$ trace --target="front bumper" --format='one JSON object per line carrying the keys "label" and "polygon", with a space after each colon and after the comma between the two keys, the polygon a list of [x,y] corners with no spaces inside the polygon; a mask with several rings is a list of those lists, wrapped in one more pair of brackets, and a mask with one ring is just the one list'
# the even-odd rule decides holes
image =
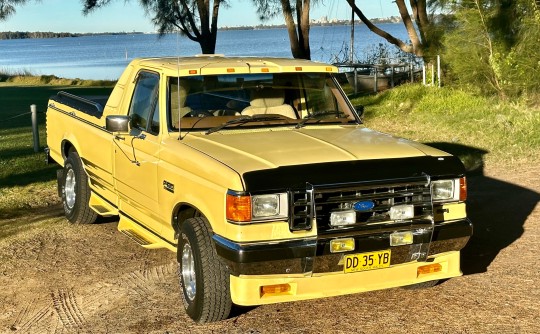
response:
{"label": "front bumper", "polygon": [[[285,277],[289,275],[312,275],[328,273],[343,273],[342,257],[347,253],[331,253],[329,249],[330,240],[343,235],[322,236],[305,239],[270,242],[240,243],[235,243],[216,234],[213,238],[217,253],[229,268],[232,276],[239,277],[245,275],[281,275]],[[435,224],[431,241],[428,245],[419,242],[420,237],[411,245],[390,247],[390,232],[350,235],[344,236],[355,238],[355,250],[348,253],[359,253],[390,249],[392,253],[391,266],[399,265],[416,261],[419,252],[428,250],[427,256],[431,258],[438,254],[459,251],[465,246],[472,234],[472,223],[467,219],[459,219]]]}
{"label": "front bumper", "polygon": [[[339,273],[315,274],[305,277],[287,277],[283,275],[261,276],[230,276],[231,298],[234,304],[247,306],[286,302],[343,295],[384,289],[461,276],[460,265],[460,251],[453,251],[429,257],[430,264],[439,263],[443,268],[440,272],[428,274],[417,274],[418,267],[427,264],[423,262],[412,262],[392,266],[388,268],[347,274]],[[284,293],[268,294],[263,293],[262,287],[277,284],[285,284],[290,286],[290,290]]]}

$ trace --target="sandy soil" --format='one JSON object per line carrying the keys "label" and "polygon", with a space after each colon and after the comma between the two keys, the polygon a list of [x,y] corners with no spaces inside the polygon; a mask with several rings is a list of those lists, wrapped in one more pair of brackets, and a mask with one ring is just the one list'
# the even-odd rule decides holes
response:
{"label": "sandy soil", "polygon": [[[108,221],[88,226],[72,226],[64,219],[60,205],[32,209],[26,216],[0,220],[1,235],[12,234],[0,241],[0,333],[206,333],[210,332],[261,333],[308,333],[319,332],[350,333],[540,333],[540,205],[540,167],[510,169],[502,165],[487,169],[484,175],[469,178],[469,214],[475,226],[475,234],[461,256],[464,276],[449,280],[431,289],[421,290],[393,289],[325,299],[238,309],[227,321],[206,325],[195,325],[183,312],[177,283],[175,254],[165,250],[144,250],[116,231],[116,221]],[[29,226],[25,230],[11,228],[16,224]]]}

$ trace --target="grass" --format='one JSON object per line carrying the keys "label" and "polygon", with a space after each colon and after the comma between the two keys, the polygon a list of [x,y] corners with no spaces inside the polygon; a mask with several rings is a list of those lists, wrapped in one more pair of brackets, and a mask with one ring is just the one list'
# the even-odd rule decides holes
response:
{"label": "grass", "polygon": [[[83,85],[49,84],[40,84],[44,78],[40,77],[14,78],[0,83],[0,219],[19,215],[31,209],[47,207],[58,202],[55,178],[57,166],[46,164],[43,150],[46,145],[45,120],[45,114],[48,98],[61,90],[67,91],[79,95],[108,95],[113,87],[109,81],[106,86],[99,86],[104,82],[87,82]],[[40,144],[40,151],[35,153],[33,147],[30,108],[30,104],[36,104],[38,112],[38,117]]]}
{"label": "grass", "polygon": [[476,169],[484,161],[488,163],[495,163],[503,161],[507,164],[529,163],[540,160],[540,111],[517,103],[507,102],[473,95],[465,91],[449,88],[439,88],[425,87],[419,84],[407,84],[379,94],[361,97],[352,100],[353,105],[365,105],[365,122],[368,127],[416,141],[427,143],[459,156],[469,169]]}

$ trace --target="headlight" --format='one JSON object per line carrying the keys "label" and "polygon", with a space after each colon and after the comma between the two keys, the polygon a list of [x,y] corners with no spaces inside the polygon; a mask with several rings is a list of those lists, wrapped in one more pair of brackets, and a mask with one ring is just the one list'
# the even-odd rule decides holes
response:
{"label": "headlight", "polygon": [[451,179],[433,181],[431,184],[431,188],[432,198],[434,202],[462,201],[465,201],[467,196],[467,189],[465,176],[461,178]]}
{"label": "headlight", "polygon": [[254,222],[267,220],[284,219],[288,218],[288,198],[287,193],[270,194],[260,195],[236,195],[231,192],[228,192],[226,200],[226,219],[233,222]]}

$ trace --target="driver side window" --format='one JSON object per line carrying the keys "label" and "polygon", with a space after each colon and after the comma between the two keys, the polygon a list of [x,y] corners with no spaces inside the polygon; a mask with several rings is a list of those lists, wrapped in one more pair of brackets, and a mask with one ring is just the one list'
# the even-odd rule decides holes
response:
{"label": "driver side window", "polygon": [[137,129],[155,134],[159,132],[159,105],[158,101],[159,89],[159,75],[148,72],[140,72],[137,77],[137,81],[129,109],[130,123],[131,127]]}

